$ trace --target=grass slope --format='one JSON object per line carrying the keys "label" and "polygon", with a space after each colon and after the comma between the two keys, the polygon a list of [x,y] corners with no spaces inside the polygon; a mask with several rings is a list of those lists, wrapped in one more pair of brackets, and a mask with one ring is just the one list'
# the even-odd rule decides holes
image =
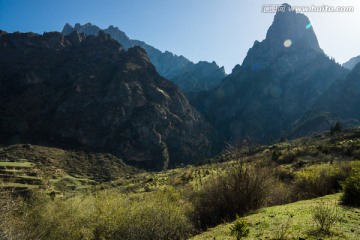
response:
{"label": "grass slope", "polygon": [[[334,194],[310,200],[306,200],[284,205],[265,208],[259,210],[254,213],[244,217],[248,222],[250,226],[250,232],[249,236],[243,239],[278,239],[281,231],[284,230],[287,222],[289,226],[285,234],[285,239],[359,239],[360,233],[360,208],[345,207],[340,205],[339,202],[340,194]],[[312,218],[312,212],[315,206],[323,205],[328,204],[336,206],[340,216],[341,221],[333,227],[331,235],[325,235],[317,233],[315,224]],[[193,240],[204,240],[215,239],[219,240],[234,239],[230,234],[230,227],[233,223],[229,223],[220,225],[190,239]]]}

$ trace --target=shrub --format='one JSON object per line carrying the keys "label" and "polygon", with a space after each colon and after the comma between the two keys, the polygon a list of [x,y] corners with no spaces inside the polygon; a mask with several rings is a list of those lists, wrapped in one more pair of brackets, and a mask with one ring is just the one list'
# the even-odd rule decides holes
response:
{"label": "shrub", "polygon": [[336,205],[327,204],[321,203],[313,208],[312,215],[313,220],[319,229],[316,229],[320,232],[326,233],[330,233],[331,228],[340,220],[339,213]]}
{"label": "shrub", "polygon": [[246,220],[242,219],[237,215],[236,216],[236,220],[234,224],[230,227],[231,235],[235,237],[237,239],[235,240],[240,240],[240,239],[249,235],[250,230],[248,226],[248,224]]}
{"label": "shrub", "polygon": [[280,223],[279,222],[278,227],[275,231],[275,239],[278,240],[283,240],[288,239],[288,236],[292,222],[293,215],[289,215],[288,220],[287,218],[286,222]]}
{"label": "shrub", "polygon": [[268,197],[267,204],[267,205],[271,206],[278,205],[286,204],[298,200],[294,196],[294,189],[293,184],[289,183],[283,182],[280,180],[274,180],[271,189],[271,191]]}
{"label": "shrub", "polygon": [[346,165],[343,166],[338,164],[319,164],[317,165],[313,165],[299,171],[295,173],[295,185],[297,197],[299,199],[307,199],[334,193],[339,191],[342,188],[340,183],[346,179],[348,169]]}
{"label": "shrub", "polygon": [[343,185],[343,189],[342,202],[345,204],[349,205],[360,206],[360,164],[358,161],[357,163],[353,163],[351,167],[351,172],[348,178],[344,181]]}
{"label": "shrub", "polygon": [[296,158],[296,151],[290,150],[283,150],[279,156],[276,162],[280,163],[281,164],[286,164],[294,162]]}
{"label": "shrub", "polygon": [[235,220],[236,214],[242,215],[243,214],[261,207],[266,203],[272,187],[272,180],[270,171],[266,169],[254,167],[241,162],[241,163],[228,169],[225,174],[211,179],[207,182],[205,182],[202,188],[196,193],[192,200],[194,205],[194,220],[197,226],[203,229],[219,224],[223,221]]}
{"label": "shrub", "polygon": [[291,182],[294,178],[295,177],[294,172],[290,165],[279,165],[275,170],[275,176],[280,180],[284,182]]}

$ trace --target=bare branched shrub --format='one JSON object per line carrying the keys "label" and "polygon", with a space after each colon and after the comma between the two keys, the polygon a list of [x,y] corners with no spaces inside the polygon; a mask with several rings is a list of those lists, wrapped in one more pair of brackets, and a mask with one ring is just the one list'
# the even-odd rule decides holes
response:
{"label": "bare branched shrub", "polygon": [[208,227],[214,226],[224,221],[235,219],[237,213],[240,215],[264,206],[271,191],[272,183],[272,179],[270,171],[264,168],[259,168],[243,162],[239,161],[235,166],[229,167],[226,173],[205,183],[202,189],[197,192],[193,199],[194,207],[194,215],[195,223],[200,227],[204,229]]}
{"label": "bare branched shrub", "polygon": [[288,239],[288,237],[292,223],[292,221],[293,215],[289,215],[286,221],[278,224],[278,226],[276,230],[275,231],[275,239],[278,240],[284,240]]}
{"label": "bare branched shrub", "polygon": [[327,204],[321,203],[313,208],[312,210],[313,210],[312,216],[313,220],[317,226],[317,230],[320,232],[329,234],[331,230],[331,229],[335,224],[339,222],[340,218],[339,212],[337,207],[336,204]]}

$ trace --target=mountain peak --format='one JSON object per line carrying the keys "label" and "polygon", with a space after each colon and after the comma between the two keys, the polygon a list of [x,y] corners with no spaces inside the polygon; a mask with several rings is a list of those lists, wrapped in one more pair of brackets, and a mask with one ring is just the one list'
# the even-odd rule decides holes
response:
{"label": "mountain peak", "polygon": [[256,70],[265,68],[271,65],[273,61],[278,61],[279,56],[289,56],[289,54],[294,56],[299,54],[303,56],[306,52],[312,55],[324,54],[323,50],[320,47],[317,38],[310,21],[305,15],[294,11],[291,6],[287,4],[283,4],[283,11],[279,11],[275,14],[273,22],[267,32],[265,40],[261,42],[255,41],[253,46],[249,51],[242,65],[245,67],[255,68]]}
{"label": "mountain peak", "polygon": [[206,95],[194,100],[195,104],[216,127],[219,133],[228,139],[242,139],[250,137],[254,142],[270,142],[281,137],[281,133],[289,131],[292,127],[292,123],[296,122],[307,110],[312,108],[318,99],[335,83],[346,76],[347,71],[334,61],[328,58],[320,48],[315,34],[309,20],[305,15],[295,12],[290,5],[283,5],[276,14],[264,41],[255,41],[253,46],[248,52],[241,66],[237,65],[229,76],[222,81],[219,86]]}
{"label": "mountain peak", "polygon": [[282,6],[283,11],[278,11],[275,16],[274,20],[267,33],[265,41],[268,41],[270,47],[279,50],[283,50],[285,46],[285,48],[293,48],[300,49],[309,48],[314,50],[317,52],[323,53],[323,51],[320,47],[317,38],[310,21],[305,15],[292,10],[292,7],[288,4],[284,3]]}
{"label": "mountain peak", "polygon": [[283,12],[279,12],[279,13],[290,12],[291,7],[292,8],[290,4],[286,3],[284,3],[282,4],[284,11]]}
{"label": "mountain peak", "polygon": [[72,25],[68,23],[66,23],[63,28],[62,32],[64,35],[68,35],[72,32],[73,32],[74,29]]}

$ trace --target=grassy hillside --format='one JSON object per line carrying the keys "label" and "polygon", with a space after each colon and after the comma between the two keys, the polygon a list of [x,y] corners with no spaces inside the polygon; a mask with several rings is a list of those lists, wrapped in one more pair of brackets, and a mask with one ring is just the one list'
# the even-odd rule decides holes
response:
{"label": "grassy hillside", "polygon": [[[284,239],[357,239],[360,235],[360,207],[346,207],[339,205],[340,194],[335,194],[310,200],[306,200],[279,206],[264,208],[257,211],[244,217],[247,220],[250,227],[250,235],[243,239],[279,239],[282,234]],[[331,234],[327,235],[317,232],[317,227],[312,217],[312,213],[315,207],[321,205],[328,205],[337,209],[340,219],[331,230]],[[233,223],[227,223],[218,226],[190,239],[193,240],[201,240],[216,239],[216,240],[235,239],[230,233],[230,228]]]}

